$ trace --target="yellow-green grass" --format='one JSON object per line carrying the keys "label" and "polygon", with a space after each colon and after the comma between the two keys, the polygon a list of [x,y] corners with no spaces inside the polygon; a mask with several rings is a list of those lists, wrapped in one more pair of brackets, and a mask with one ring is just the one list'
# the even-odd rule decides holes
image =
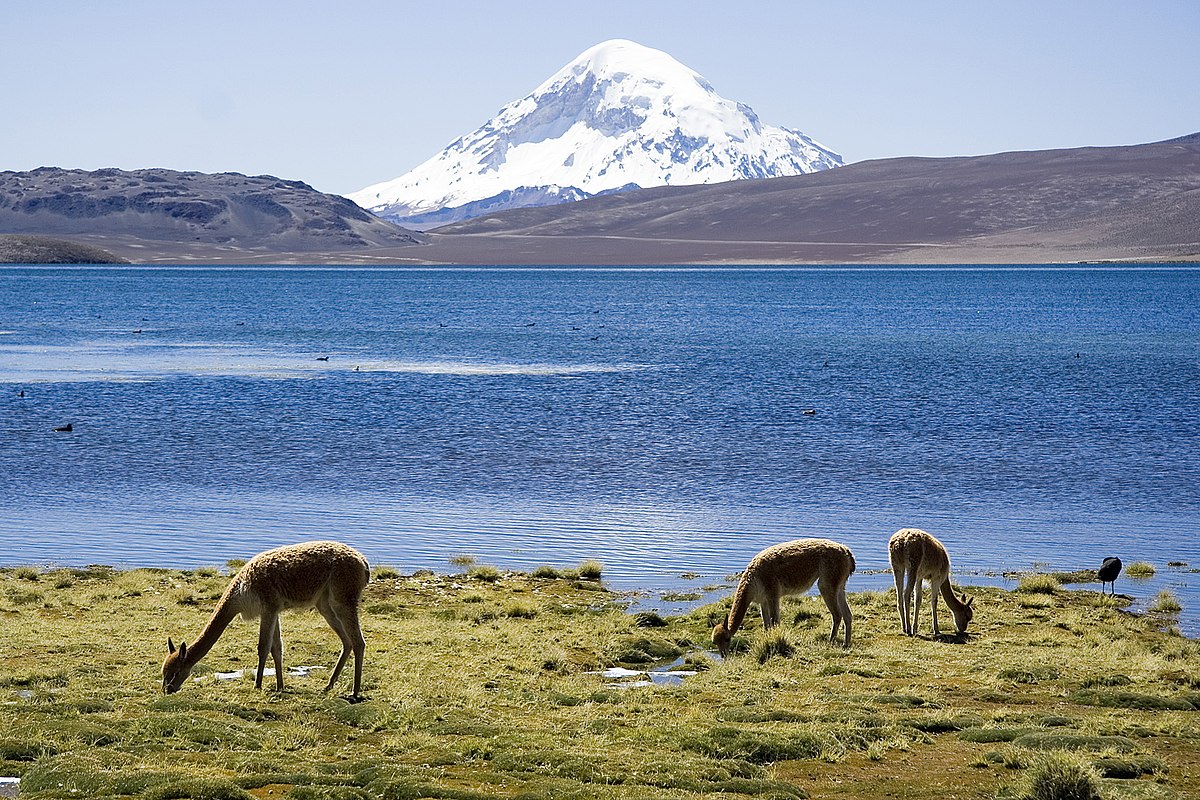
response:
{"label": "yellow-green grass", "polygon": [[1127,577],[1138,578],[1149,578],[1154,576],[1157,571],[1154,565],[1144,561],[1138,561],[1129,565],[1125,570]]}
{"label": "yellow-green grass", "polygon": [[[30,574],[30,570],[0,570],[0,774],[22,776],[22,797],[393,798],[875,798],[1020,797],[1047,753],[1075,752],[1100,773],[1104,797],[1200,797],[1200,646],[1160,626],[1162,616],[1130,616],[1118,598],[1060,588],[1029,607],[1027,594],[975,587],[976,617],[967,638],[903,637],[891,592],[851,593],[855,638],[849,651],[827,644],[829,615],[816,597],[787,601],[781,630],[764,634],[754,614],[735,640],[737,654],[722,662],[709,653],[708,635],[728,600],[676,618],[630,613],[595,581],[490,572],[480,578],[378,569],[362,603],[367,646],[363,703],[347,702],[348,677],[331,696],[320,693],[329,672],[289,678],[285,693],[253,689],[257,623],[235,622],[178,695],[160,695],[160,665],[168,638],[192,640],[229,579],[212,571],[90,569]],[[287,665],[331,665],[338,652],[336,637],[315,613],[288,613],[282,620]],[[610,666],[649,667],[681,659],[695,674],[676,687],[617,688],[599,672]],[[215,671],[247,670],[240,680],[216,681]]]}

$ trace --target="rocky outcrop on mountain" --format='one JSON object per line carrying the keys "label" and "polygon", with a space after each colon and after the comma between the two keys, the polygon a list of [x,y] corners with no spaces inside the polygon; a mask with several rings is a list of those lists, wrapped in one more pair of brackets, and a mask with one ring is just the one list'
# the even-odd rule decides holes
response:
{"label": "rocky outcrop on mountain", "polygon": [[305,183],[266,176],[250,177],[236,173],[211,174],[160,169],[86,171],[45,167],[25,172],[0,172],[0,233],[61,237],[204,244],[249,251],[323,252],[409,245],[423,242],[422,236],[369,214],[342,196],[320,193]]}
{"label": "rocky outcrop on mountain", "polygon": [[0,264],[116,264],[129,262],[103,249],[91,246],[54,238],[39,236],[0,234]]}

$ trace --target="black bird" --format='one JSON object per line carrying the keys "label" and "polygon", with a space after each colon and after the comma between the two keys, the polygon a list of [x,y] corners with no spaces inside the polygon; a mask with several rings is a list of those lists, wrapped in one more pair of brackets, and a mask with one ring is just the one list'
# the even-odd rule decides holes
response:
{"label": "black bird", "polygon": [[53,428],[54,432],[73,432],[73,426],[70,422],[65,425]]}
{"label": "black bird", "polygon": [[1109,583],[1113,584],[1112,593],[1115,594],[1115,580],[1120,573],[1122,567],[1122,563],[1120,559],[1116,557],[1107,557],[1103,561],[1101,566],[1098,571],[1098,576],[1102,583],[1102,594],[1104,591],[1104,584]]}
{"label": "black bird", "polygon": [[316,360],[325,362],[329,361],[329,356],[324,356],[320,357],[317,357]]}

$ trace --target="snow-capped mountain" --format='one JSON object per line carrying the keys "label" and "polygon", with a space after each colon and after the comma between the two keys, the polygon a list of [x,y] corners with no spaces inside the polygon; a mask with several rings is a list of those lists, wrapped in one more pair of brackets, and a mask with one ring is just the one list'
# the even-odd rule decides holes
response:
{"label": "snow-capped mountain", "polygon": [[611,40],[590,48],[525,97],[502,108],[493,119],[401,177],[367,187],[347,197],[385,219],[413,228],[428,228],[505,209],[556,204],[628,189],[795,175],[841,166],[842,158],[799,131],[763,124],[750,107],[721,97],[704,78],[665,53],[625,40]]}

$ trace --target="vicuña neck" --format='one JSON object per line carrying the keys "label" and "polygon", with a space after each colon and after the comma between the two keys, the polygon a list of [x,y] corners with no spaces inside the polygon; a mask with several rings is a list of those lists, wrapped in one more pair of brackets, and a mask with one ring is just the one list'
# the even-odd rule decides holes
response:
{"label": "vicu\u00f1a neck", "polygon": [[193,642],[189,643],[187,650],[187,660],[193,664],[197,662],[209,652],[240,611],[237,604],[232,596],[232,592],[227,591],[220,601],[206,625]]}
{"label": "vicu\u00f1a neck", "polygon": [[954,591],[948,576],[942,583],[940,589],[943,598],[949,607],[955,611],[960,611],[965,608],[965,605]]}
{"label": "vicu\u00f1a neck", "polygon": [[726,620],[726,628],[730,635],[735,633],[742,625],[750,604],[749,580],[743,579],[739,584],[735,592],[732,604]]}

